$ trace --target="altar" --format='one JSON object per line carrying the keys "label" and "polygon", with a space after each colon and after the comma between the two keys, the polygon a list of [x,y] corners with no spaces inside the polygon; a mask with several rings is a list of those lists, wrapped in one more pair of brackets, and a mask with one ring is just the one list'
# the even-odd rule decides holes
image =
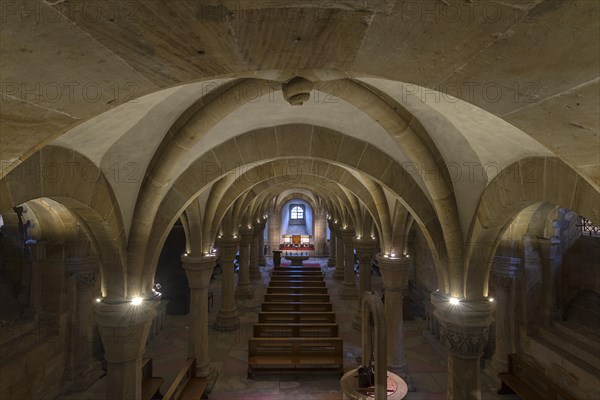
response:
{"label": "altar", "polygon": [[307,260],[311,257],[307,255],[286,255],[284,258],[287,260],[291,261],[291,266],[303,266],[303,261]]}

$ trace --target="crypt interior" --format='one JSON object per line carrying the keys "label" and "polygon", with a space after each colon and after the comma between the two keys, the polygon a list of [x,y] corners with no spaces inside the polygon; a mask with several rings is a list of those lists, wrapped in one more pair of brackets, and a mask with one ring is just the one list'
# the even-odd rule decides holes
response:
{"label": "crypt interior", "polygon": [[[346,399],[345,376],[368,361],[369,353],[406,387],[405,399],[516,399],[521,398],[598,399],[600,391],[600,2],[588,0],[410,0],[283,1],[1,0],[0,213],[0,399],[208,399]],[[318,341],[329,343],[334,369],[295,347],[286,365],[269,366],[269,354],[255,344]],[[303,300],[324,299],[332,321],[303,326]],[[272,334],[276,324],[289,326],[291,334]],[[273,301],[280,312],[264,312]]]}

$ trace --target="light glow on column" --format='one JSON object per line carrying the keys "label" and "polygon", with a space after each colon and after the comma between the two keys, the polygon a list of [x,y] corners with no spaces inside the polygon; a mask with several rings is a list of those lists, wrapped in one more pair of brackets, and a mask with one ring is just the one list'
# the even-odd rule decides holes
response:
{"label": "light glow on column", "polygon": [[135,297],[131,300],[131,304],[135,306],[141,305],[143,301],[143,298],[141,297]]}

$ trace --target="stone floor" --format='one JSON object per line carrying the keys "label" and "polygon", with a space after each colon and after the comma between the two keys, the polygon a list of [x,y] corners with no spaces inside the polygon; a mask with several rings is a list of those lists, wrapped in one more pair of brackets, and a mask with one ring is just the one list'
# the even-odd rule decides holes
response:
{"label": "stone floor", "polygon": [[[214,400],[255,399],[267,400],[284,399],[306,400],[311,399],[342,399],[338,374],[298,375],[257,375],[254,381],[247,381],[247,340],[252,334],[252,327],[257,321],[257,314],[267,287],[272,264],[262,269],[262,282],[254,281],[255,294],[252,300],[236,301],[241,320],[241,327],[239,331],[228,333],[215,332],[212,328],[220,303],[219,290],[220,282],[218,278],[211,283],[211,290],[214,294],[214,303],[209,315],[209,332],[210,356],[213,367],[219,372],[219,377],[209,399]],[[422,333],[422,323],[418,321],[407,321],[405,325],[405,352],[410,382],[414,391],[409,392],[405,399],[437,400],[446,398],[447,364],[443,354],[426,340]],[[165,330],[151,342],[146,355],[153,358],[155,375],[165,377],[162,394],[174,378],[187,356],[188,326],[186,316],[167,316]],[[344,370],[358,367],[356,358],[360,356],[360,332],[351,327],[356,301],[342,301],[338,295],[342,283],[332,279],[333,269],[325,269],[327,283],[340,329],[340,335],[344,341]],[[514,399],[514,396],[500,396],[496,394],[496,383],[484,376],[482,380],[482,399]],[[78,400],[100,398],[105,385],[102,379],[86,392],[60,398]],[[373,276],[373,289],[380,293],[382,285],[380,277]],[[326,266],[326,259],[312,259],[308,262],[318,262]]]}

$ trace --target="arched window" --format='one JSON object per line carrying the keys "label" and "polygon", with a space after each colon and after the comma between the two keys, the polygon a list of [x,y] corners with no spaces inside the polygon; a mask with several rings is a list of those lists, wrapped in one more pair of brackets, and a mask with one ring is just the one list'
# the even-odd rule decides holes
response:
{"label": "arched window", "polygon": [[290,211],[290,219],[293,220],[299,220],[304,219],[304,211],[302,207],[300,206],[293,206]]}

